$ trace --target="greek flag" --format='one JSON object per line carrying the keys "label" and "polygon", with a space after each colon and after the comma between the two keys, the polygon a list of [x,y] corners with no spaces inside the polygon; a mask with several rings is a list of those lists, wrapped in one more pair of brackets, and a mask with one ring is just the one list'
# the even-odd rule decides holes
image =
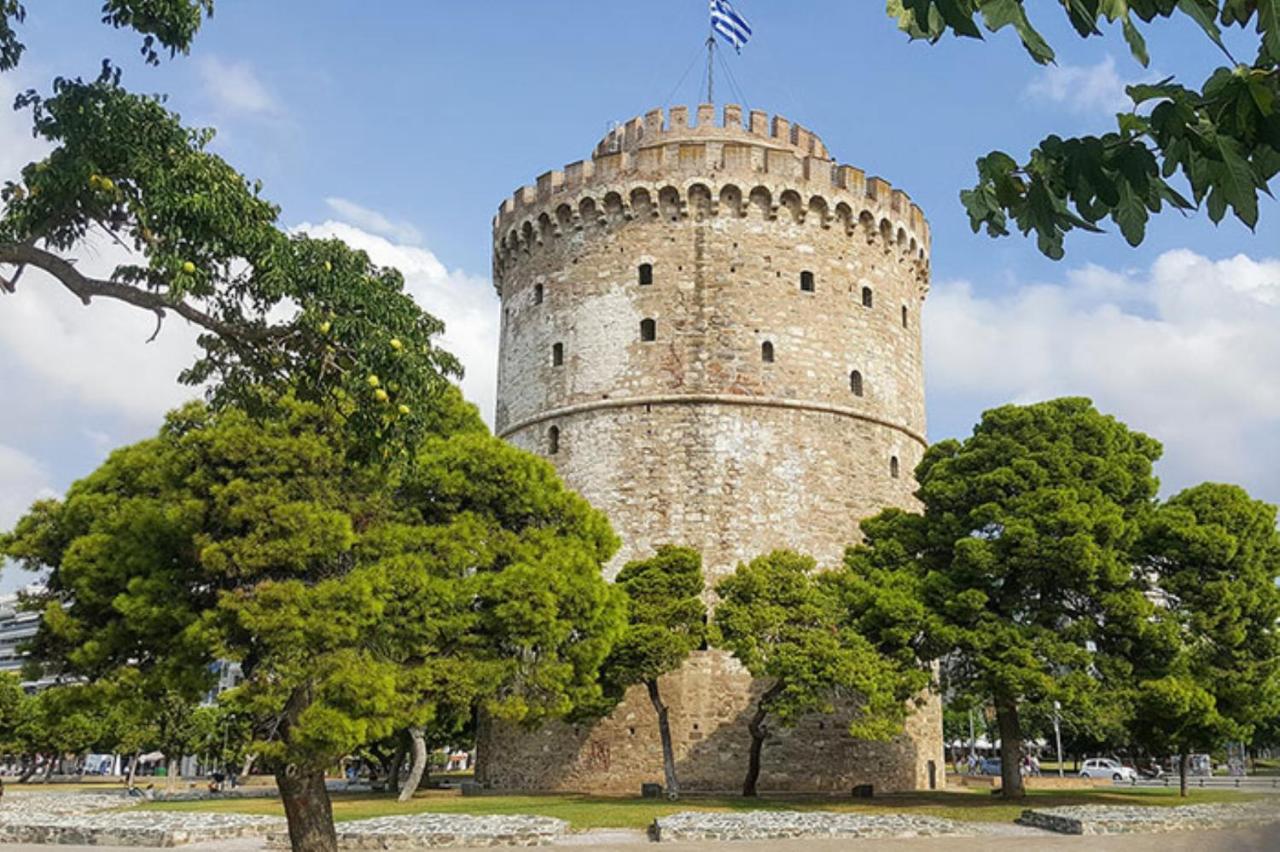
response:
{"label": "greek flag", "polygon": [[743,17],[736,11],[728,0],[710,0],[709,4],[712,29],[739,52],[749,39],[752,33],[751,27]]}

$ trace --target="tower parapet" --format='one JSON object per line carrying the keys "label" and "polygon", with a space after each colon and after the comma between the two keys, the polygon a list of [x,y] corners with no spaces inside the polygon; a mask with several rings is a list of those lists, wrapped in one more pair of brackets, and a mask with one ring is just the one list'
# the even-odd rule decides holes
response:
{"label": "tower parapet", "polygon": [[515,253],[534,251],[548,241],[593,224],[606,226],[639,218],[669,216],[747,216],[754,204],[769,221],[783,215],[879,243],[915,266],[922,288],[927,287],[930,244],[929,226],[921,208],[904,191],[853,166],[835,163],[818,135],[784,118],[753,110],[744,126],[740,106],[724,106],[722,123],[716,123],[714,106],[705,104],[697,108],[697,123],[689,123],[687,107],[651,111],[610,132],[596,147],[592,157],[540,175],[534,184],[522,187],[502,203],[494,222],[494,285],[501,289],[503,276]]}

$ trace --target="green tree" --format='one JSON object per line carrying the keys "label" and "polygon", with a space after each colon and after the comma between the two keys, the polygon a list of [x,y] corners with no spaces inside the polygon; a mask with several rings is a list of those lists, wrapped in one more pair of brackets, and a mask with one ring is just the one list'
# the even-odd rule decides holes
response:
{"label": "green tree", "polygon": [[1253,499],[1238,486],[1206,483],[1188,489],[1169,499],[1151,519],[1145,544],[1151,580],[1165,596],[1161,615],[1174,625],[1178,653],[1161,677],[1145,680],[1140,685],[1135,727],[1142,739],[1154,748],[1170,748],[1180,754],[1181,793],[1186,794],[1187,755],[1194,750],[1215,748],[1230,740],[1249,741],[1256,727],[1280,715],[1280,561],[1280,538],[1275,507]]}
{"label": "green tree", "polygon": [[[156,98],[130,94],[119,85],[119,73],[106,66],[96,81],[57,79],[52,98],[28,92],[18,102],[33,109],[37,135],[55,145],[48,157],[23,169],[21,181],[0,188],[0,261],[19,270],[0,284],[12,293],[25,266],[45,271],[86,305],[97,299],[117,300],[153,313],[159,326],[170,313],[200,327],[201,356],[180,378],[189,385],[208,384],[215,405],[236,404],[256,412],[266,400],[287,391],[300,399],[334,404],[359,440],[357,451],[387,459],[429,430],[432,401],[461,370],[454,358],[433,344],[443,325],[415,304],[397,271],[378,267],[343,243],[288,234],[278,226],[279,209],[259,196],[260,189],[206,149],[213,132],[189,129]],[[101,232],[133,249],[133,258],[101,279],[85,275],[67,256],[84,238]]]}
{"label": "green tree", "polygon": [[19,735],[19,728],[24,717],[28,710],[27,696],[18,677],[12,673],[0,672],[0,755],[23,754],[24,747]]}
{"label": "green tree", "polygon": [[834,713],[838,703],[854,707],[848,732],[861,739],[887,740],[900,733],[909,709],[909,697],[928,681],[916,665],[901,666],[893,658],[881,653],[858,629],[845,612],[834,584],[816,578],[814,559],[788,551],[776,551],[738,566],[735,573],[717,583],[716,592],[720,600],[715,610],[711,634],[713,644],[732,653],[763,686],[748,724],[751,742],[743,796],[756,797],[763,745],[769,734],[768,719],[788,728],[807,713]]}
{"label": "green tree", "polygon": [[[96,80],[56,78],[48,98],[30,90],[18,98],[17,108],[31,108],[35,135],[53,146],[50,155],[23,168],[20,179],[0,186],[0,291],[16,292],[26,268],[41,270],[86,305],[100,299],[123,303],[155,315],[157,335],[166,317],[177,316],[200,329],[198,359],[178,377],[187,384],[205,387],[215,406],[233,404],[254,412],[285,391],[302,400],[333,403],[352,430],[354,451],[374,458],[393,459],[430,431],[431,403],[461,371],[458,361],[433,343],[443,324],[416,306],[397,271],[378,266],[340,241],[310,239],[281,229],[278,207],[261,197],[261,188],[208,150],[214,131],[186,127],[159,97],[133,94],[121,87],[119,71],[106,62]],[[214,3],[209,0],[104,0],[103,22],[142,33],[144,57],[157,63],[159,50],[185,52]],[[73,259],[84,239],[102,236],[133,251],[130,259],[99,278],[85,273]],[[15,67],[24,50],[18,32],[26,12],[18,0],[0,0],[0,71]]]}
{"label": "green tree", "polygon": [[[1019,770],[1024,732],[1020,714],[1023,707],[1060,701],[1067,711],[1092,716],[1096,702],[1111,701],[1133,682],[1135,672],[1151,670],[1168,644],[1167,632],[1153,620],[1153,608],[1133,567],[1142,521],[1153,509],[1157,484],[1151,469],[1161,450],[1157,442],[1096,411],[1087,399],[1067,398],[1025,406],[1009,405],[986,412],[969,439],[943,441],[929,448],[916,472],[923,514],[891,509],[861,524],[866,541],[855,549],[850,561],[874,566],[880,578],[902,585],[908,606],[902,619],[921,659],[943,661],[953,693],[971,703],[995,707],[1001,742],[1003,796],[1014,797],[1024,794]],[[918,596],[923,615],[909,608],[911,597]]]}
{"label": "green tree", "polygon": [[416,465],[401,469],[352,462],[346,425],[331,408],[296,401],[281,404],[285,416],[260,421],[234,408],[215,412],[194,404],[171,415],[159,436],[115,452],[98,471],[72,486],[64,502],[40,504],[2,544],[6,554],[52,572],[36,651],[56,670],[99,680],[133,669],[148,690],[162,686],[189,701],[209,689],[214,659],[239,660],[246,678],[232,696],[237,710],[255,720],[255,750],[274,766],[295,850],[334,850],[336,841],[323,773],[344,755],[403,728],[414,712],[425,722],[434,702],[463,676],[477,685],[470,694],[487,711],[530,723],[599,700],[598,669],[622,625],[618,594],[603,579],[600,568],[618,545],[605,519],[560,483],[549,465],[489,435],[454,393],[458,411],[433,415],[454,430],[423,443]]}
{"label": "green tree", "polygon": [[691,653],[706,642],[706,606],[701,596],[704,589],[701,555],[691,548],[662,545],[651,558],[626,563],[615,581],[627,597],[628,621],[626,630],[606,661],[602,675],[619,697],[632,684],[643,684],[656,714],[662,747],[666,794],[671,800],[679,797],[679,786],[667,707],[660,696],[659,677],[680,668]]}
{"label": "green tree", "polygon": [[[1258,220],[1258,193],[1270,194],[1269,183],[1280,169],[1280,9],[1274,0],[1075,0],[1058,4],[1072,27],[1081,38],[1102,36],[1106,27],[1119,27],[1135,59],[1146,67],[1149,58],[1142,28],[1153,23],[1195,22],[1229,63],[1217,68],[1196,88],[1172,79],[1127,87],[1134,108],[1117,116],[1116,131],[1065,139],[1048,135],[1022,162],[999,150],[978,159],[979,184],[960,195],[975,232],[984,227],[991,236],[1007,235],[1013,225],[1025,235],[1034,231],[1041,251],[1054,259],[1064,256],[1063,237],[1074,228],[1096,233],[1109,218],[1132,246],[1142,242],[1149,217],[1167,207],[1182,211],[1204,208],[1217,224],[1229,211],[1252,229]],[[1012,28],[1036,63],[1053,63],[1054,51],[1030,20],[1025,0],[887,0],[887,11],[910,36],[935,42],[946,34],[982,39],[982,26],[992,33]],[[1257,55],[1235,57],[1224,40],[1224,29],[1256,30]]]}

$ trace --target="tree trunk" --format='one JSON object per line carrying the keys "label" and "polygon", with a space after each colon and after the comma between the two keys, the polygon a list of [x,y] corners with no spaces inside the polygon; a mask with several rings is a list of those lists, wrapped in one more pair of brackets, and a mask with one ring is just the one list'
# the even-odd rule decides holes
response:
{"label": "tree trunk", "polygon": [[1023,798],[1025,794],[1021,770],[1022,737],[1016,701],[1012,699],[996,699],[996,713],[1001,742],[1001,778],[1003,798]]}
{"label": "tree trunk", "polygon": [[42,778],[42,783],[49,783],[50,780],[61,759],[57,757],[51,757],[47,763],[44,774]]}
{"label": "tree trunk", "polygon": [[250,772],[256,759],[256,754],[252,753],[248,753],[245,757],[242,766],[239,777],[247,779]]}
{"label": "tree trunk", "polygon": [[768,688],[758,700],[755,712],[749,722],[748,726],[752,739],[749,755],[748,770],[743,789],[743,797],[757,797],[757,784],[761,768],[761,754],[764,741],[768,735],[768,730],[764,723],[772,701],[781,691],[783,685],[779,682]]}
{"label": "tree trunk", "polygon": [[405,736],[399,736],[391,758],[391,763],[388,769],[388,790],[398,793],[402,790],[401,778],[403,765],[406,752]]}
{"label": "tree trunk", "polygon": [[177,775],[180,768],[180,758],[169,758],[167,762],[166,784],[166,788],[171,791],[175,789],[177,782]]}
{"label": "tree trunk", "polygon": [[140,751],[135,751],[132,756],[126,777],[125,786],[128,788],[133,788],[137,765],[140,755]]}
{"label": "tree trunk", "polygon": [[409,727],[409,731],[412,747],[412,762],[410,771],[401,790],[398,798],[400,802],[410,801],[423,778],[428,757],[424,729],[420,727]]}
{"label": "tree trunk", "polygon": [[281,769],[275,776],[287,819],[290,841],[293,852],[336,852],[337,844],[331,804],[325,784],[324,769],[307,769],[292,773],[287,769]]}
{"label": "tree trunk", "polygon": [[1179,755],[1179,793],[1180,797],[1188,797],[1188,782],[1189,754],[1184,752]]}
{"label": "tree trunk", "polygon": [[664,777],[667,798],[673,800],[678,799],[680,794],[675,762],[673,746],[669,722],[669,714],[668,709],[661,699],[657,679],[646,681],[649,698],[657,716],[663,757]]}

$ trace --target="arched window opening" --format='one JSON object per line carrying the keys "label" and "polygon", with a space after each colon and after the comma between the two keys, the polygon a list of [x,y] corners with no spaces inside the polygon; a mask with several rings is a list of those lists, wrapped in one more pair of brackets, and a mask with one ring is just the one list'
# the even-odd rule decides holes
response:
{"label": "arched window opening", "polygon": [[901,309],[901,320],[903,328],[908,328],[908,309],[906,305],[903,305]]}
{"label": "arched window opening", "polygon": [[651,342],[656,340],[656,323],[654,319],[650,318],[644,318],[640,324],[640,338],[642,342]]}
{"label": "arched window opening", "polygon": [[897,479],[900,475],[900,465],[898,457],[896,456],[891,456],[890,463],[890,474],[892,478]]}
{"label": "arched window opening", "polygon": [[542,304],[544,299],[544,285],[540,283],[534,285],[533,298],[533,302],[536,306]]}
{"label": "arched window opening", "polygon": [[645,263],[638,266],[638,279],[639,285],[644,286],[652,285],[653,281],[653,269],[652,264]]}
{"label": "arched window opening", "polygon": [[867,308],[873,307],[873,292],[870,287],[864,286],[861,291],[861,297],[862,305]]}
{"label": "arched window opening", "polygon": [[769,341],[764,341],[761,346],[761,353],[762,361],[766,363],[774,363],[774,345]]}
{"label": "arched window opening", "polygon": [[815,282],[813,272],[805,270],[800,273],[800,288],[802,292],[815,292]]}
{"label": "arched window opening", "polygon": [[558,367],[563,365],[564,357],[564,347],[563,343],[557,342],[552,346],[552,365]]}
{"label": "arched window opening", "polygon": [[857,369],[850,372],[850,391],[856,396],[863,397],[863,378],[861,373]]}
{"label": "arched window opening", "polygon": [[560,447],[560,427],[552,425],[548,430],[548,455],[554,455],[558,454]]}

